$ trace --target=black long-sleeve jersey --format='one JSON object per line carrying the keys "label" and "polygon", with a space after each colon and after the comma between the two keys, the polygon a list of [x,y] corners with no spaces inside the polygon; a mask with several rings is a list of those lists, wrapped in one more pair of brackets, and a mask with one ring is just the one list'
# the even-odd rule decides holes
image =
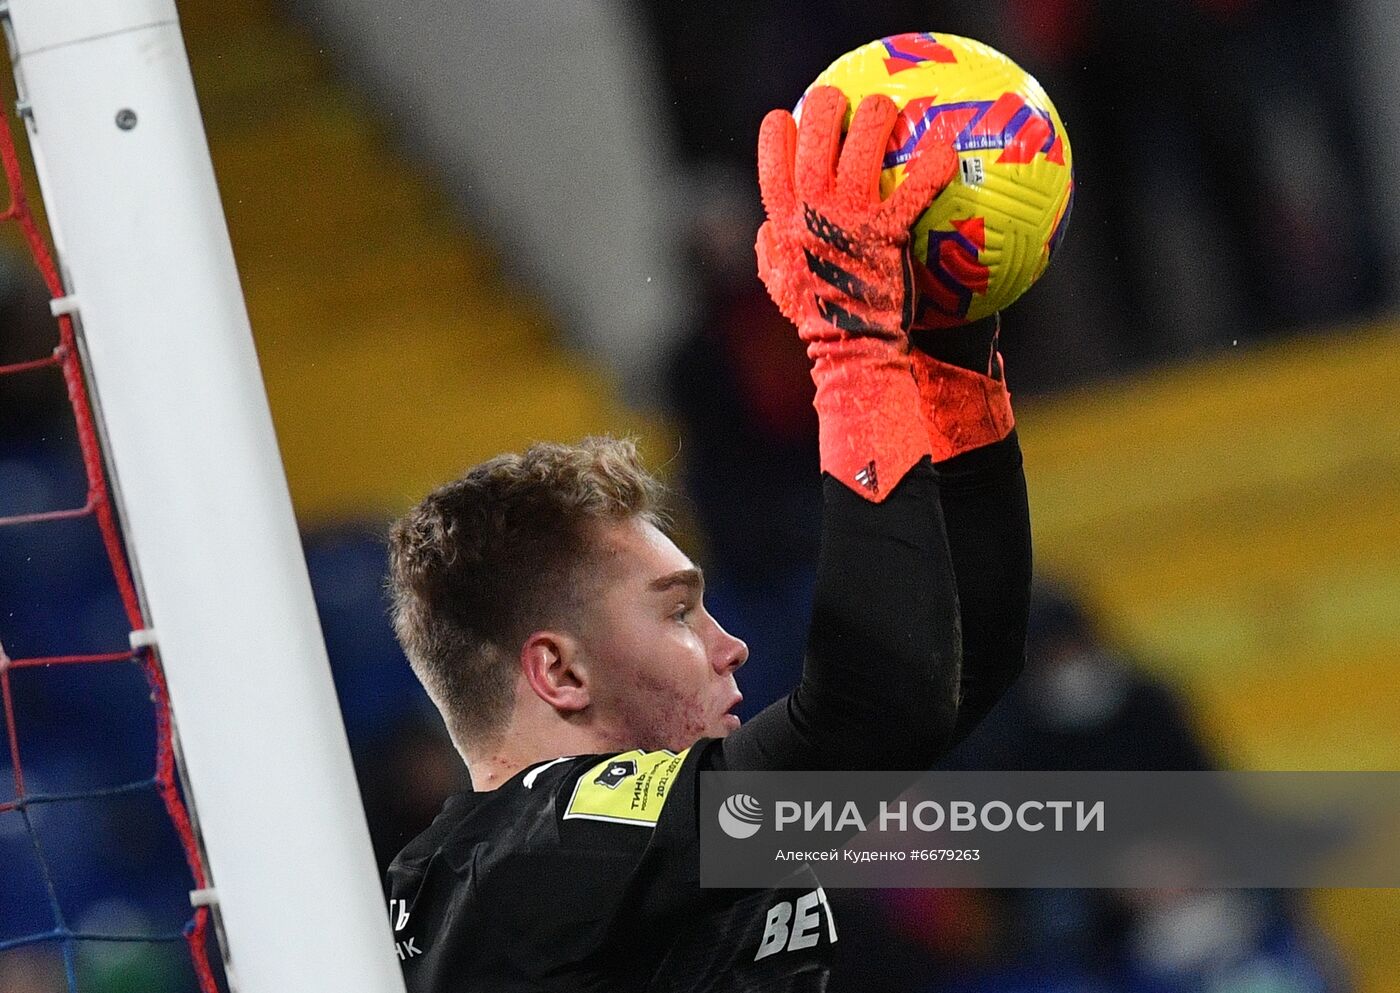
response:
{"label": "black long-sleeve jersey", "polygon": [[836,929],[823,892],[810,870],[800,870],[789,889],[749,891],[699,889],[698,771],[713,767],[722,754],[715,739],[704,739],[684,752],[632,752],[561,759],[531,767],[492,792],[454,796],[432,827],[397,857],[391,870],[397,945],[410,990],[440,993],[651,990],[672,993],[730,990],[818,991],[823,989]]}
{"label": "black long-sleeve jersey", "polygon": [[661,993],[805,993],[824,990],[838,928],[814,873],[801,868],[785,888],[764,891],[699,888],[699,773],[710,769],[926,769],[989,708],[1021,668],[1029,583],[1029,524],[1019,450],[1014,433],[1007,440],[938,464],[917,466],[880,505],[871,504],[827,478],[821,556],[807,660],[797,689],[724,739],[702,739],[680,754],[664,751],[559,758],[524,770],[492,792],[455,795],[430,827],[395,859],[389,870],[391,918],[409,993],[524,993],[646,990]]}

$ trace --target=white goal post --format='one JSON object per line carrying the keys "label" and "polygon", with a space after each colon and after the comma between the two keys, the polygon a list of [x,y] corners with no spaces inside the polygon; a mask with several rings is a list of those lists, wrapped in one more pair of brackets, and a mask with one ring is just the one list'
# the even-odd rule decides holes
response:
{"label": "white goal post", "polygon": [[205,137],[173,0],[7,0],[16,76],[49,222],[88,358],[87,368],[133,563],[169,685],[185,766],[240,993],[401,993],[403,985]]}

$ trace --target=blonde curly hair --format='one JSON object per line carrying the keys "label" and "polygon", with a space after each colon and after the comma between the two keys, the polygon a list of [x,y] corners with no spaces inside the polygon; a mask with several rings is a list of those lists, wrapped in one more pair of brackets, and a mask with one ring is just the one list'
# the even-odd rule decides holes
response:
{"label": "blonde curly hair", "polygon": [[520,453],[503,454],[473,467],[462,477],[433,491],[390,528],[388,584],[395,632],[414,670],[458,740],[485,741],[503,729],[509,713],[517,652],[525,637],[539,628],[569,623],[588,597],[587,578],[599,526],[636,517],[661,526],[664,487],[644,468],[633,440],[592,436],[575,445],[539,443]]}

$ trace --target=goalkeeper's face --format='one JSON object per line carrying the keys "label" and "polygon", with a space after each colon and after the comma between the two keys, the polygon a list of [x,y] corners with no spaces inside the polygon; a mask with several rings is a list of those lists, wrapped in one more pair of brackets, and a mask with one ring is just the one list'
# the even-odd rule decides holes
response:
{"label": "goalkeeper's face", "polygon": [[593,602],[583,623],[584,670],[588,677],[589,708],[598,729],[620,747],[684,749],[701,737],[721,737],[740,725],[734,710],[742,700],[733,674],[748,659],[747,645],[724,630],[705,608],[701,571],[657,528],[637,517],[606,528],[600,548],[599,595]]}

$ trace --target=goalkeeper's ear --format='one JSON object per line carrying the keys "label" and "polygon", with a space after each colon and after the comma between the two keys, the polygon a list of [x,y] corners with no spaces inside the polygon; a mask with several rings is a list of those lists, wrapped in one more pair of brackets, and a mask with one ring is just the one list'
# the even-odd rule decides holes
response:
{"label": "goalkeeper's ear", "polygon": [[542,701],[557,711],[567,714],[582,712],[590,703],[587,668],[581,646],[575,637],[565,632],[547,629],[534,632],[526,639],[520,650],[519,659],[521,674],[530,691]]}

